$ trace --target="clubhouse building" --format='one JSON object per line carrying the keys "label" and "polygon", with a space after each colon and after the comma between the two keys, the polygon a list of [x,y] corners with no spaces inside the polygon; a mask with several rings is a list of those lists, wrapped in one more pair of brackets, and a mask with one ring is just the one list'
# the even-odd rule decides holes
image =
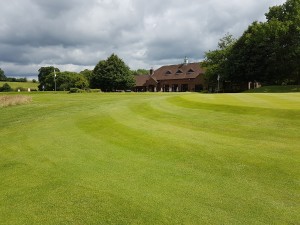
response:
{"label": "clubhouse building", "polygon": [[139,75],[135,76],[135,80],[136,84],[133,90],[137,92],[143,92],[147,91],[152,92],[182,92],[191,91],[189,92],[202,91],[205,86],[204,76],[204,71],[201,67],[199,62],[195,63],[189,63],[186,57],[182,64],[174,65],[163,66],[156,70],[151,69],[149,75]]}

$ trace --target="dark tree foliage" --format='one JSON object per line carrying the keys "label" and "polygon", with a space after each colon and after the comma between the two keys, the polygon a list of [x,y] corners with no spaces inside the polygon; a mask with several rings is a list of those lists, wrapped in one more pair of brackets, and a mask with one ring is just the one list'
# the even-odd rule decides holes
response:
{"label": "dark tree foliage", "polygon": [[13,90],[10,86],[9,84],[5,83],[5,85],[4,83],[2,87],[0,87],[0,92],[9,92]]}
{"label": "dark tree foliage", "polygon": [[223,78],[224,79],[228,77],[228,73],[227,68],[228,62],[227,62],[233,45],[234,45],[236,41],[234,37],[230,34],[226,34],[223,38],[221,38],[218,44],[218,49],[213,51],[206,52],[205,55],[205,59],[202,63],[201,65],[206,68],[205,77],[208,82],[209,83],[213,83],[217,81],[218,76]]}
{"label": "dark tree foliage", "polygon": [[7,78],[4,73],[4,72],[0,67],[0,81],[5,81]]}
{"label": "dark tree foliage", "polygon": [[[71,88],[75,88],[84,89],[88,87],[88,81],[85,77],[85,76],[79,73],[66,71],[64,72],[56,72],[56,79],[55,77],[56,82],[56,86],[58,91],[69,91]],[[46,91],[51,91],[55,89],[54,76],[54,70],[53,72],[47,75],[44,79],[44,87]]]}
{"label": "dark tree foliage", "polygon": [[266,15],[267,21],[263,23],[256,22],[249,26],[248,28],[234,46],[229,58],[230,65],[231,69],[230,74],[232,79],[247,81],[252,81],[256,80],[271,84],[281,84],[285,82],[296,81],[298,78],[300,62],[299,63],[300,53],[299,49],[300,45],[300,0],[289,0],[281,6],[272,6]]}
{"label": "dark tree foliage", "polygon": [[146,69],[139,69],[135,70],[131,70],[131,74],[134,75],[146,75],[150,73],[150,71]]}
{"label": "dark tree foliage", "polygon": [[134,77],[131,73],[129,68],[117,55],[113,54],[106,60],[101,60],[96,66],[93,71],[93,73],[90,82],[92,88],[99,88],[103,91],[107,91],[124,90],[132,88],[134,85]]}
{"label": "dark tree foliage", "polygon": [[7,76],[6,81],[11,82],[27,82],[27,78],[26,77],[22,78],[8,77]]}
{"label": "dark tree foliage", "polygon": [[225,46],[225,51],[219,46],[218,50],[207,52],[204,64],[207,68],[209,77],[215,77],[219,74],[223,74],[228,80],[241,82],[258,81],[269,84],[278,84],[299,82],[300,58],[300,0],[288,0],[283,5],[271,7],[266,15],[267,22],[253,22],[243,34],[233,45]]}
{"label": "dark tree foliage", "polygon": [[90,82],[93,72],[93,70],[90,70],[86,69],[80,72],[80,74],[81,74]]}
{"label": "dark tree foliage", "polygon": [[[54,68],[56,72],[56,73],[61,71],[59,69],[52,66],[48,66],[50,67],[42,67],[38,70],[39,74],[38,73],[39,86],[38,85],[39,90],[43,90],[43,87],[45,88],[44,90],[53,90],[54,88]],[[52,75],[52,80],[49,79],[49,76]]]}

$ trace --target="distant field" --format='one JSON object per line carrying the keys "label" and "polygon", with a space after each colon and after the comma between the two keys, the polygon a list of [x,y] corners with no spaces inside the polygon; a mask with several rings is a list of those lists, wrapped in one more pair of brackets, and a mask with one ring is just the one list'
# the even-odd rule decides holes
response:
{"label": "distant field", "polygon": [[0,108],[0,224],[56,224],[244,224],[299,224],[300,216],[300,93],[274,94],[227,94],[165,93],[94,93],[88,94],[44,93],[25,93],[33,99],[30,104]]}
{"label": "distant field", "polygon": [[6,82],[0,81],[0,87],[4,86],[2,85],[6,83],[8,83],[9,84],[11,88],[15,90],[15,89],[20,88],[29,89],[27,88],[36,89],[37,91],[39,83],[27,82]]}

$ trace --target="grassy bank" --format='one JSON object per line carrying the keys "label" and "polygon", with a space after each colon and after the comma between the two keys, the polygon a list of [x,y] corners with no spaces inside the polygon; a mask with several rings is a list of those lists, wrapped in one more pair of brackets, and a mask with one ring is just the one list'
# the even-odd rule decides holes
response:
{"label": "grassy bank", "polygon": [[38,89],[38,87],[39,83],[27,82],[10,82],[0,81],[0,87],[2,87],[5,83],[9,84],[10,87],[14,90],[18,89],[19,88],[23,89],[27,91],[28,88],[33,89],[39,90]]}
{"label": "grassy bank", "polygon": [[283,93],[296,92],[300,92],[300,85],[286,85],[284,86],[264,86],[260,88],[254,89],[249,90],[244,93]]}
{"label": "grassy bank", "polygon": [[300,94],[231,94],[209,95],[177,93],[129,93],[109,94],[105,93],[79,94],[51,93],[33,93],[31,104],[0,108],[0,224],[178,224],[296,224],[300,221],[299,212],[299,160]]}

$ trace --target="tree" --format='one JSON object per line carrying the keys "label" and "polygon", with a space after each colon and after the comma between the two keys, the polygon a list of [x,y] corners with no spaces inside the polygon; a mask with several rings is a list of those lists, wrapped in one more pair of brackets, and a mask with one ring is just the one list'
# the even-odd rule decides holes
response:
{"label": "tree", "polygon": [[134,75],[145,75],[149,74],[149,70],[145,69],[139,69],[135,70],[131,70],[131,74]]}
{"label": "tree", "polygon": [[205,59],[202,64],[206,69],[206,77],[209,82],[215,81],[217,76],[220,75],[230,81],[244,83],[251,81],[258,81],[269,84],[297,83],[300,84],[300,0],[288,0],[283,5],[270,7],[269,12],[265,14],[267,19],[266,22],[253,22],[238,40],[234,41],[229,34],[219,41],[218,50],[210,51],[205,54]]}
{"label": "tree", "polygon": [[271,7],[269,11],[266,15],[267,21],[265,22],[253,22],[234,45],[228,58],[230,75],[231,80],[242,81],[253,81],[255,80],[270,84],[281,84],[287,81],[295,81],[299,79],[300,59],[300,45],[299,41],[300,33],[300,0],[288,0],[284,5]]}
{"label": "tree", "polygon": [[[60,70],[59,69],[52,66],[48,66],[50,67],[42,67],[37,71],[39,71],[38,78],[40,85],[39,83],[39,87],[38,85],[39,90],[44,90],[43,88],[44,86],[45,90],[53,90],[54,88],[54,68],[56,72],[60,72]],[[53,74],[53,79],[51,80],[48,79],[50,74]]]}
{"label": "tree", "polygon": [[0,81],[4,81],[8,79],[7,78],[4,73],[4,72],[0,67]]}
{"label": "tree", "polygon": [[81,74],[90,82],[93,72],[93,70],[90,70],[86,69],[80,72],[80,74]]}
{"label": "tree", "polygon": [[133,87],[135,82],[134,77],[131,73],[129,68],[117,55],[113,54],[111,56],[106,59],[108,60],[101,60],[94,68],[90,83],[92,88],[99,88],[104,91],[109,91],[122,90],[129,89]]}
{"label": "tree", "polygon": [[286,31],[283,36],[282,48],[284,48],[284,53],[285,71],[287,76],[286,79],[297,80],[298,78],[298,84],[300,81],[299,77],[300,75],[300,0],[287,0],[282,6],[271,7],[269,11],[266,15],[268,22],[277,21],[280,25],[285,27]]}
{"label": "tree", "polygon": [[215,83],[220,75],[223,79],[229,76],[228,73],[227,67],[228,63],[228,58],[230,54],[233,45],[235,44],[236,40],[232,35],[227,33],[223,38],[221,38],[218,44],[218,49],[213,51],[206,52],[205,55],[205,59],[201,64],[205,69],[205,78],[208,82],[209,83]]}
{"label": "tree", "polygon": [[262,81],[264,75],[265,76],[267,71],[266,69],[268,57],[272,55],[268,46],[270,37],[267,37],[265,25],[263,23],[253,22],[244,33],[237,41],[231,50],[229,57],[228,56],[229,79],[234,81],[243,82],[258,80]]}
{"label": "tree", "polygon": [[73,87],[81,89],[84,89],[89,87],[89,83],[88,78],[84,75],[80,73],[78,74],[74,74],[76,75],[72,76],[72,81]]}
{"label": "tree", "polygon": [[9,84],[5,83],[5,85],[4,83],[2,87],[0,87],[0,92],[7,92],[12,91],[12,89]]}
{"label": "tree", "polygon": [[[85,76],[79,73],[73,72],[66,71],[62,72],[56,72],[56,80],[57,90],[63,91],[67,91],[71,89],[71,88],[75,88],[84,89],[88,87],[88,81],[85,77]],[[54,70],[53,72],[44,77],[44,86],[45,90],[50,90],[48,91],[54,90],[55,86],[54,85]]]}

